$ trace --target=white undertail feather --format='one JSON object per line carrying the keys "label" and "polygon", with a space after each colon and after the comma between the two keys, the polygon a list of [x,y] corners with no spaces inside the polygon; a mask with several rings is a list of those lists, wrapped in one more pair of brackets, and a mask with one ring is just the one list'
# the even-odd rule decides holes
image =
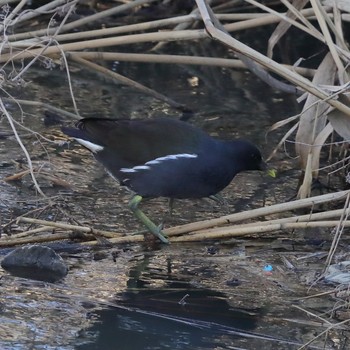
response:
{"label": "white undertail feather", "polygon": [[89,149],[91,152],[96,153],[103,150],[104,148],[103,146],[99,145],[83,139],[77,138],[75,138],[75,140],[85,147]]}
{"label": "white undertail feather", "polygon": [[131,168],[121,168],[120,171],[126,173],[133,173],[142,170],[149,170],[152,168],[149,166],[159,164],[166,161],[172,160],[176,160],[180,158],[197,158],[198,156],[197,154],[193,154],[181,153],[183,154],[178,154],[163,156],[147,162],[143,165],[136,166]]}

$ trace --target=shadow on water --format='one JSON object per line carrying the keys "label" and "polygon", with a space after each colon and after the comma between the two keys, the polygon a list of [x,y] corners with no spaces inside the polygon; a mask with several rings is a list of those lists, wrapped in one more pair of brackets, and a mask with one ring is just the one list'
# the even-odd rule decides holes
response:
{"label": "shadow on water", "polygon": [[123,301],[118,303],[132,309],[128,310],[111,308],[97,312],[98,321],[88,331],[98,335],[93,342],[80,345],[76,349],[116,349],[146,349],[205,349],[220,345],[224,346],[226,341],[220,339],[223,334],[236,338],[255,328],[257,320],[260,316],[258,309],[254,315],[252,310],[232,310],[224,299],[224,295],[209,290],[201,289],[195,290],[192,286],[185,301],[182,305],[178,303],[184,296],[184,291],[186,284],[179,282],[173,282],[167,287],[173,291],[148,290],[125,293]]}
{"label": "shadow on water", "polygon": [[[151,350],[162,349],[226,349],[238,346],[245,346],[249,342],[249,349],[259,349],[261,345],[265,349],[295,349],[303,344],[287,339],[283,339],[273,334],[269,335],[267,329],[263,330],[259,326],[267,311],[264,307],[250,308],[243,308],[234,307],[227,302],[227,294],[211,289],[196,287],[190,278],[176,279],[177,274],[172,274],[170,262],[165,273],[151,272],[147,266],[149,262],[147,258],[130,270],[127,285],[127,289],[119,294],[114,305],[94,312],[96,319],[92,326],[84,330],[76,340],[82,344],[75,346],[80,350],[107,349],[147,349]],[[210,273],[214,273],[209,266],[203,266],[203,272],[209,278]],[[159,287],[152,286],[154,280],[163,285]],[[89,340],[83,341],[88,334]]]}
{"label": "shadow on water", "polygon": [[[262,259],[271,259],[271,253],[259,251],[247,253],[251,258],[239,258],[237,250],[230,247],[218,247],[219,255],[206,254],[203,245],[181,245],[182,254],[178,254],[180,246],[164,247],[152,253],[145,252],[143,247],[129,247],[125,250],[111,251],[103,260],[94,260],[96,250],[69,250],[68,254],[61,251],[70,267],[70,272],[62,282],[51,284],[17,278],[6,275],[1,279],[0,339],[1,349],[36,349],[75,349],[79,350],[108,349],[147,349],[151,350],[166,349],[189,349],[193,350],[208,349],[276,349],[295,350],[314,333],[314,328],[302,322],[298,327],[292,320],[301,317],[291,307],[289,299],[297,297],[293,279],[277,273],[270,278],[261,272]],[[281,262],[271,260],[277,270],[281,270]],[[276,286],[290,283],[282,288]]]}

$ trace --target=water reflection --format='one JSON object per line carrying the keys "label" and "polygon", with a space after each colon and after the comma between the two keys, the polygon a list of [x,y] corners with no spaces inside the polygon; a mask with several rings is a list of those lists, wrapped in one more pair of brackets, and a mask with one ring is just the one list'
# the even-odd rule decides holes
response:
{"label": "water reflection", "polygon": [[[176,245],[148,253],[143,246],[127,246],[122,249],[103,249],[104,258],[95,261],[96,250],[60,249],[70,268],[69,274],[61,283],[51,284],[12,277],[3,272],[0,287],[0,349],[7,349],[66,349],[150,349],[228,349],[232,348],[255,349],[295,349],[314,335],[314,327],[302,323],[296,327],[292,320],[300,317],[287,300],[305,293],[304,289],[290,275],[287,280],[284,274],[276,273],[270,278],[261,273],[267,260],[277,271],[283,269],[283,262],[272,259],[271,252],[258,250],[239,255],[237,250],[231,247],[218,247],[217,254],[210,254],[204,245],[181,245],[181,255]],[[238,283],[231,284],[233,276]]]}
{"label": "water reflection", "polygon": [[[238,334],[238,327],[253,329],[256,321],[254,316],[250,316],[240,311],[230,311],[227,304],[222,315],[216,308],[218,300],[211,298],[206,298],[206,291],[197,291],[201,296],[200,303],[197,299],[193,304],[189,301],[189,305],[182,307],[174,300],[166,300],[166,296],[161,302],[158,295],[157,302],[151,304],[140,295],[138,301],[142,304],[144,300],[149,305],[157,305],[152,312],[140,312],[141,309],[130,311],[111,309],[98,312],[98,322],[93,325],[87,332],[97,334],[93,342],[80,345],[77,349],[152,349],[208,349],[217,346],[227,346],[227,340],[221,340],[221,335],[229,332]],[[176,311],[179,316],[175,316],[171,313],[167,314],[161,314],[156,311],[160,309],[164,312]],[[233,328],[213,321],[231,323]],[[209,321],[194,318],[199,316]],[[230,335],[233,339],[239,335]],[[204,313],[202,307],[206,308]],[[192,290],[191,295],[195,295]]]}
{"label": "water reflection", "polygon": [[[268,329],[272,324],[265,328],[261,328],[267,310],[259,307],[241,308],[232,306],[236,303],[240,305],[243,301],[238,292],[231,304],[227,300],[228,294],[214,289],[195,287],[197,278],[193,275],[203,276],[203,283],[217,279],[215,265],[209,262],[200,266],[195,263],[188,267],[187,274],[183,273],[187,262],[185,261],[173,271],[169,266],[161,268],[161,264],[155,268],[155,257],[145,256],[130,271],[126,290],[118,294],[113,306],[94,311],[95,322],[78,336],[76,349],[84,350],[101,349],[147,349],[151,350],[164,349],[213,349],[244,348],[249,344],[248,349],[276,349],[296,349],[298,342],[272,333]],[[171,264],[179,264],[179,260],[175,259],[166,260]],[[158,251],[157,256],[164,254]],[[248,272],[245,277],[250,278]],[[233,289],[229,288],[232,295]],[[203,275],[199,274],[202,269]]]}
{"label": "water reflection", "polygon": [[[79,345],[77,349],[150,349],[208,349],[217,346],[225,346],[226,340],[220,339],[224,333],[234,339],[240,334],[254,329],[261,314],[260,310],[233,309],[227,302],[224,294],[208,289],[195,287],[187,280],[171,280],[172,274],[163,274],[157,273],[153,276],[148,275],[149,280],[141,277],[149,269],[144,263],[150,260],[147,259],[130,271],[130,277],[127,290],[119,295],[115,307],[97,311],[96,316],[98,320],[78,338],[84,339],[85,333],[95,334],[94,341]],[[162,278],[165,285],[159,288],[150,287],[149,281],[158,280]],[[140,266],[144,266],[144,270],[140,270]]]}

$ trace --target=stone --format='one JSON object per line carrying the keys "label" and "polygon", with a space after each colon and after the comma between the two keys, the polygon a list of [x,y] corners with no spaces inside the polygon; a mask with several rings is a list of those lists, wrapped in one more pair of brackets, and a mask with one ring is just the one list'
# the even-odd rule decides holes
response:
{"label": "stone", "polygon": [[14,249],[14,250],[5,256],[1,263],[2,268],[13,275],[20,277],[50,282],[55,282],[66,276],[68,272],[68,267],[60,256],[52,249],[46,246],[36,245],[30,245]]}

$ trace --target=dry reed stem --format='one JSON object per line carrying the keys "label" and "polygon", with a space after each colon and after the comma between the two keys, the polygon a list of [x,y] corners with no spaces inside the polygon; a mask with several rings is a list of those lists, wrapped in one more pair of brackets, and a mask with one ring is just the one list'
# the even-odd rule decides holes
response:
{"label": "dry reed stem", "polygon": [[338,75],[341,84],[343,84],[345,78],[345,81],[349,81],[349,78],[346,72],[343,64],[337,52],[335,43],[334,43],[330,33],[324,17],[320,9],[320,5],[318,1],[319,0],[310,0],[311,4],[314,9],[317,19],[323,34],[327,45],[334,61],[337,67]]}
{"label": "dry reed stem", "polygon": [[[256,1],[252,0],[246,0],[244,1],[248,2],[257,7],[280,18],[281,20],[286,22],[292,25],[321,41],[324,42],[324,38],[323,37],[315,27],[308,27],[296,21],[289,17],[285,14],[282,15],[276,11],[275,11],[264,5],[263,5]],[[311,14],[313,10],[310,11],[310,9],[306,9],[303,13],[309,13]],[[299,11],[300,15],[303,16],[301,13],[303,11]]]}
{"label": "dry reed stem", "polygon": [[44,243],[54,241],[58,241],[70,239],[71,235],[71,234],[67,232],[62,232],[64,233],[59,233],[51,234],[40,236],[27,237],[19,238],[18,239],[14,238],[9,239],[3,238],[0,239],[0,247],[11,247],[19,245],[32,244]]}
{"label": "dry reed stem", "polygon": [[[294,0],[292,3],[287,0],[281,0],[281,2],[288,10],[287,14],[291,14],[293,15],[301,22],[307,27],[311,30],[317,31],[317,29],[310,22],[305,15],[301,11],[307,4],[309,0]],[[314,10],[311,8],[307,10]],[[315,19],[317,18],[313,17],[311,17]]]}
{"label": "dry reed stem", "polygon": [[349,214],[348,209],[350,205],[350,192],[347,197],[346,201],[344,205],[344,210],[338,223],[334,236],[331,247],[330,248],[328,256],[326,261],[325,268],[324,272],[328,269],[332,261],[337,248],[340,241],[341,236],[344,230],[345,225],[347,222]]}
{"label": "dry reed stem", "polygon": [[[71,33],[55,35],[55,40],[60,41],[94,38],[102,36],[114,35],[132,32],[148,30],[181,23],[192,22],[200,18],[198,14],[193,14],[175,17],[129,25],[85,31],[82,31],[78,33]],[[264,14],[258,13],[256,14],[246,14],[252,18],[229,24],[224,25],[225,29],[229,32],[244,30],[254,28],[279,22],[284,19],[285,13],[277,15],[273,14]],[[21,44],[21,41],[28,46],[28,43],[39,42],[48,38],[49,32],[38,31],[32,31],[24,33],[10,35],[6,38],[11,42],[12,45]],[[242,18],[242,14],[217,14],[218,19],[229,19]],[[306,18],[314,15],[313,9],[307,9],[300,11]],[[31,39],[28,41],[24,39]]]}
{"label": "dry reed stem", "polygon": [[271,153],[267,158],[266,161],[269,162],[277,152],[280,148],[287,140],[289,136],[293,134],[296,129],[297,129],[299,125],[299,121],[298,123],[294,124],[285,134]]}
{"label": "dry reed stem", "polygon": [[12,20],[22,9],[26,4],[28,2],[25,0],[21,0],[17,5],[4,19],[2,23],[0,23],[0,29],[1,33],[5,28],[7,28],[9,24]]}
{"label": "dry reed stem", "polygon": [[[109,243],[116,244],[136,243],[144,242],[146,240],[145,239],[144,235],[139,235],[141,234],[137,235],[127,235],[125,236],[112,238],[108,239]],[[80,244],[85,245],[96,245],[100,243],[97,241],[89,241],[87,242],[83,242]]]}
{"label": "dry reed stem", "polygon": [[[236,228],[245,228],[250,227],[270,225],[274,224],[297,223],[302,222],[304,223],[313,221],[318,222],[323,221],[326,219],[334,218],[338,218],[338,222],[342,220],[343,215],[347,215],[350,213],[350,209],[336,209],[338,210],[333,210],[322,212],[288,217],[263,221],[255,222],[244,224],[235,225],[229,227]],[[209,229],[194,231],[197,233],[204,232],[216,232],[217,228]],[[169,234],[169,236],[173,236],[176,234]]]}
{"label": "dry reed stem", "polygon": [[[201,241],[209,239],[227,239],[233,237],[270,232],[278,230],[307,228],[312,227],[334,227],[338,225],[340,221],[325,221],[325,219],[336,217],[342,215],[347,217],[350,211],[350,208],[343,210],[335,210],[319,213],[311,213],[311,214],[246,224],[199,231],[198,224],[203,227],[203,222],[189,224],[169,229],[164,231],[170,238],[170,242],[178,242]],[[57,235],[47,235],[38,237],[24,238],[23,236],[55,228],[84,233],[89,240],[93,239],[93,235],[100,236],[108,238],[110,243],[125,243],[140,242],[144,241],[144,235],[130,235],[94,229],[90,227],[86,227],[24,217],[18,217],[17,223],[27,223],[41,225],[45,227],[35,229],[15,235],[9,239],[9,238],[0,239],[0,246],[11,246],[32,243],[36,241],[42,242],[55,240],[68,239],[71,237],[68,233]],[[223,224],[228,222],[228,217],[231,217],[229,222],[240,221],[248,215],[252,211],[247,211],[216,219],[204,221],[205,224],[214,222],[218,226],[218,220]],[[324,203],[329,199],[329,195],[314,197],[312,202],[308,197],[308,205],[319,203]],[[303,199],[291,203],[293,209],[304,207],[307,201]],[[256,217],[268,214],[261,214],[272,207],[254,209]],[[179,237],[172,236],[183,234],[190,231],[198,231],[193,234]],[[350,221],[342,221],[342,227],[350,227]],[[188,227],[192,227],[197,224],[194,230],[189,230]],[[271,210],[269,214],[278,212],[275,210]],[[333,200],[337,200],[341,198],[333,198]],[[284,210],[291,210],[290,207]]]}
{"label": "dry reed stem", "polygon": [[45,225],[43,227],[20,233],[7,238],[0,238],[0,247],[10,247],[20,245],[63,240],[69,240],[74,237],[71,232],[63,232],[52,234],[53,233],[39,236],[26,237],[26,235],[33,234],[46,230],[55,229],[66,230],[80,233],[82,235],[81,239],[87,240],[81,244],[95,245],[100,243],[98,239],[99,236],[108,239],[108,243],[120,244],[125,243],[133,243],[145,241],[144,235],[124,235],[120,233],[117,233],[95,229],[88,227],[73,225],[62,223],[23,217],[18,217],[17,222],[27,223],[41,225]]}
{"label": "dry reed stem", "polygon": [[[254,26],[254,27],[274,23],[286,18],[282,13],[279,18],[278,15],[276,21],[276,15],[268,16],[270,15],[263,16],[262,21],[263,22],[259,22],[255,19],[250,20],[249,25],[244,25],[244,21],[224,26],[226,30],[230,32],[233,31],[245,29]],[[142,25],[141,24],[131,25],[134,27],[127,26],[107,29],[103,29],[94,31],[89,31],[88,37],[93,36],[95,39],[99,32],[103,35],[107,35],[111,34],[122,33],[130,31],[144,30],[148,27],[152,28],[152,22],[147,22]],[[84,42],[72,43],[70,44],[77,45],[77,49],[71,48],[68,50],[73,50],[107,46],[118,45],[118,42],[114,43],[109,41],[102,41],[100,45],[95,47],[96,43],[88,43],[88,41],[84,41]],[[169,34],[169,38],[166,38],[166,35],[161,35],[159,38],[155,37],[154,41],[165,41],[178,40],[173,38],[173,32],[161,33],[145,33],[145,35],[154,34],[152,35],[165,34]],[[196,37],[193,37],[195,31],[191,30],[176,31],[181,32],[188,33],[188,40],[195,39],[199,39],[203,37],[199,32]],[[304,13],[306,16],[314,14],[312,9],[301,10],[301,13]],[[29,33],[31,38],[37,35],[37,33]],[[16,42],[12,42],[11,44],[14,48],[16,46]],[[141,36],[141,42],[145,42],[143,40],[142,34],[137,34]],[[62,45],[62,50],[66,51],[65,45]],[[61,36],[57,36],[54,40],[59,40]],[[40,40],[46,40],[50,37],[44,37]],[[18,56],[18,59],[25,57],[30,57],[28,56]],[[78,35],[78,33],[74,33],[72,34],[65,34],[68,35]],[[100,39],[100,40],[113,39],[113,38]],[[129,27],[131,29],[123,29],[125,27]],[[5,55],[5,57],[1,62],[7,59]],[[45,54],[51,54],[50,51]],[[82,46],[85,42],[86,46]],[[131,44],[135,41],[130,41]],[[181,39],[185,41],[185,38]],[[89,41],[95,41],[94,39]],[[162,24],[165,22],[161,22]],[[123,42],[126,44],[127,42]],[[194,15],[187,15],[190,16]]]}
{"label": "dry reed stem", "polygon": [[175,108],[179,109],[184,108],[184,105],[177,102],[171,99],[166,96],[155,91],[133,80],[119,74],[97,64],[82,58],[80,56],[73,53],[71,53],[67,56],[74,61],[83,65],[97,72],[102,73],[111,78],[126,85],[134,88],[139,90],[144,93],[164,102]]}
{"label": "dry reed stem", "polygon": [[[123,25],[115,27],[105,28],[92,30],[82,31],[75,33],[59,34],[55,36],[55,39],[60,42],[67,41],[78,40],[92,38],[96,38],[104,36],[115,36],[121,34],[132,32],[134,33],[138,31],[144,31],[152,29],[157,29],[162,27],[180,23],[192,22],[200,17],[197,15],[190,14],[190,15],[181,16],[147,22],[140,23],[128,25]],[[14,34],[8,36],[8,40],[13,42],[10,43],[16,45],[23,43],[25,46],[33,40],[39,42],[47,37],[43,37],[33,36],[33,33],[22,33],[20,34]],[[26,40],[21,40],[21,36],[23,38],[24,34],[30,37]]]}
{"label": "dry reed stem", "polygon": [[11,44],[12,52],[3,54],[0,57],[0,63],[36,57],[39,55],[54,56],[61,52],[91,49],[113,46],[132,44],[149,42],[166,41],[189,40],[203,39],[207,37],[206,33],[201,29],[197,30],[185,30],[173,32],[164,32],[148,33],[127,35],[108,38],[102,38],[83,41],[63,44],[60,45],[60,47],[54,46],[47,47],[44,51],[41,48],[21,50],[20,52],[14,52],[16,46]]}
{"label": "dry reed stem", "polygon": [[[231,68],[246,68],[246,65],[241,61],[237,59],[232,59],[212,57],[194,56],[178,55],[156,54],[123,53],[115,52],[69,52],[68,50],[67,55],[75,54],[75,56],[89,60],[121,61],[134,62],[154,63],[177,64],[209,66],[215,66]],[[296,67],[289,65],[283,65],[289,69],[293,70],[304,76],[313,77],[315,73],[314,69],[300,67]]]}
{"label": "dry reed stem", "polygon": [[[75,0],[70,2],[72,3],[67,3],[67,0],[53,0],[55,1],[51,1],[44,5],[39,7],[34,10],[30,11],[25,11],[20,14],[16,19],[15,23],[14,23],[18,28],[18,24],[29,20],[32,21],[36,17],[38,17],[43,14],[47,14],[51,12],[57,12],[60,8],[67,7],[74,5],[79,1]],[[63,5],[65,6],[60,6]]]}
{"label": "dry reed stem", "polygon": [[[202,30],[188,30],[184,31],[139,34],[95,40],[90,40],[78,43],[62,44],[59,49],[56,47],[49,47],[44,50],[35,49],[14,54],[5,54],[0,57],[0,62],[5,62],[11,59],[16,59],[32,57],[39,54],[44,53],[48,55],[56,54],[60,51],[76,50],[101,47],[115,45],[127,44],[139,42],[156,41],[189,40],[202,38],[206,37],[206,33]],[[211,36],[229,46],[243,55],[248,57],[296,85],[316,96],[327,101],[328,103],[350,116],[350,108],[336,100],[329,100],[329,95],[306,79],[296,73],[289,70],[252,49],[234,39],[230,36],[218,30],[212,25],[208,14],[204,13],[206,17],[204,21]],[[201,6],[202,1],[198,1],[198,5]]]}
{"label": "dry reed stem", "polygon": [[[14,234],[10,236],[12,240],[13,239],[17,239],[26,237],[30,236],[34,236],[40,233],[51,230],[52,232],[53,228],[49,226],[42,226],[40,227],[26,231],[19,233]],[[1,238],[0,240],[1,242]]]}
{"label": "dry reed stem", "polygon": [[93,234],[100,235],[106,238],[112,238],[125,236],[123,234],[119,233],[95,229],[88,227],[67,224],[58,222],[54,222],[43,220],[31,218],[23,217],[18,217],[17,222],[18,223],[28,223],[49,226],[55,228],[59,228],[61,229],[75,231],[83,233]]}
{"label": "dry reed stem", "polygon": [[[290,229],[304,229],[316,227],[337,227],[340,221],[313,221],[311,222],[292,222],[260,225],[259,221],[255,226],[243,227],[238,227],[232,226],[228,227],[218,228],[214,230],[197,232],[193,234],[184,236],[174,237],[169,241],[174,242],[188,242],[208,240],[219,239],[227,239],[239,236],[239,237],[247,235],[258,235],[269,232],[285,230]],[[342,223],[344,227],[350,227],[350,221]]]}
{"label": "dry reed stem", "polygon": [[241,54],[260,64],[267,69],[275,73],[304,90],[323,100],[344,113],[350,120],[350,108],[344,104],[331,98],[326,92],[305,78],[295,72],[291,71],[274,61],[268,58],[264,55],[254,50],[230,36],[215,27],[207,10],[204,0],[196,0],[197,4],[200,9],[202,17],[207,30],[208,36],[226,45]]}
{"label": "dry reed stem", "polygon": [[350,191],[349,190],[317,196],[274,205],[232,214],[214,219],[201,221],[179,226],[164,230],[164,233],[170,236],[176,234],[181,234],[217,226],[230,224],[236,222],[264,216],[308,207],[312,207],[319,204],[335,201],[345,200]]}
{"label": "dry reed stem", "polygon": [[[156,1],[157,0],[135,0],[126,4],[120,5],[97,13],[77,20],[69,23],[60,28],[60,32],[66,32],[102,19],[120,13],[130,10],[138,6]],[[59,27],[54,27],[18,34],[17,37],[22,39],[43,36],[54,35]]]}
{"label": "dry reed stem", "polygon": [[[264,14],[258,18],[246,19],[248,20],[233,23],[224,25],[225,29],[230,33],[236,31],[244,30],[259,27],[276,23],[286,20],[287,13],[281,13],[275,12],[271,14]],[[304,9],[299,12],[307,18],[314,17],[314,9]],[[219,14],[215,14],[219,20],[221,19]],[[303,27],[299,29],[302,29],[306,27]],[[325,8],[328,10],[330,8]],[[317,38],[320,39],[322,38]]]}

